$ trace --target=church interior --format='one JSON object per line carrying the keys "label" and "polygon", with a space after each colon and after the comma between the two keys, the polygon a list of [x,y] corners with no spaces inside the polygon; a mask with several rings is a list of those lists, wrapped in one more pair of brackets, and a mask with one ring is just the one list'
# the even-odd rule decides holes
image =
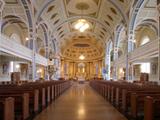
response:
{"label": "church interior", "polygon": [[160,0],[0,0],[0,120],[159,120],[160,118],[160,27]]}

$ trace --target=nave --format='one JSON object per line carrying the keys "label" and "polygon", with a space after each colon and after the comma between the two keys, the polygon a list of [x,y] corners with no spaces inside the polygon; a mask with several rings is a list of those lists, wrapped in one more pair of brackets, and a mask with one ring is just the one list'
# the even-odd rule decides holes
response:
{"label": "nave", "polygon": [[110,103],[106,101],[91,88],[88,84],[89,83],[83,84],[79,84],[75,83],[71,88],[60,97],[45,110],[34,119],[35,120],[127,120],[124,116],[117,111]]}
{"label": "nave", "polygon": [[[59,120],[63,119],[72,120],[82,119],[87,120],[119,120],[123,119],[134,120],[160,120],[160,0],[0,0],[0,120],[45,120],[49,119]],[[72,85],[69,83],[78,83]]]}

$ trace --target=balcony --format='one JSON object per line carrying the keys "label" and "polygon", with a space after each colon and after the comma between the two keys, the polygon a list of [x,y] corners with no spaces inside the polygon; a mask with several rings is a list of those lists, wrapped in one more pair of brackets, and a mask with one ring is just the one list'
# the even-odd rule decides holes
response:
{"label": "balcony", "polygon": [[[132,62],[144,59],[146,59],[154,57],[158,57],[158,51],[159,47],[158,44],[158,40],[154,40],[136,49],[130,53],[129,54],[129,62]],[[115,64],[120,66],[124,66],[126,62],[126,55],[122,55],[122,56],[115,60]]]}
{"label": "balcony", "polygon": [[26,47],[15,42],[13,41],[15,40],[13,40],[8,37],[4,35],[1,35],[0,38],[0,50],[2,51],[16,56],[30,61],[32,60],[32,51]]}
{"label": "balcony", "polygon": [[[0,38],[0,51],[2,51],[10,54],[24,59],[30,61],[32,61],[33,51],[28,48],[22,45],[15,42],[15,41],[4,35],[1,35]],[[42,65],[47,66],[48,62],[47,59],[42,56],[38,54],[35,55],[36,59],[36,63]]]}
{"label": "balcony", "polygon": [[44,57],[38,54],[35,55],[36,63],[38,64],[42,64],[40,65],[47,66],[48,64],[48,60]]}
{"label": "balcony", "polygon": [[132,52],[129,54],[129,61],[132,62],[139,60],[148,58],[157,57],[158,55],[158,51],[159,47],[158,44],[158,40],[154,40],[136,49]]}

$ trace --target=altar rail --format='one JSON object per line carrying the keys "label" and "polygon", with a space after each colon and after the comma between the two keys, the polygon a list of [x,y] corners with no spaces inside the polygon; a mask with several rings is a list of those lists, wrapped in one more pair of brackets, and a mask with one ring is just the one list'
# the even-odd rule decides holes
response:
{"label": "altar rail", "polygon": [[[0,51],[2,51],[15,56],[22,58],[26,60],[32,61],[33,54],[32,50],[31,50],[28,48],[20,44],[15,42],[15,41],[8,37],[4,35],[0,35]],[[47,59],[42,56],[38,54],[35,55],[36,59],[36,63],[39,64],[46,66],[47,66],[48,63],[46,62],[48,62]]]}

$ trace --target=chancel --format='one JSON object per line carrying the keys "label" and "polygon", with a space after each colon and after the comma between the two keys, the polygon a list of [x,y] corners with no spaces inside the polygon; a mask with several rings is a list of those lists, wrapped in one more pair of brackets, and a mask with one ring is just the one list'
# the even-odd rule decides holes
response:
{"label": "chancel", "polygon": [[160,0],[0,0],[0,120],[159,120],[160,118]]}

